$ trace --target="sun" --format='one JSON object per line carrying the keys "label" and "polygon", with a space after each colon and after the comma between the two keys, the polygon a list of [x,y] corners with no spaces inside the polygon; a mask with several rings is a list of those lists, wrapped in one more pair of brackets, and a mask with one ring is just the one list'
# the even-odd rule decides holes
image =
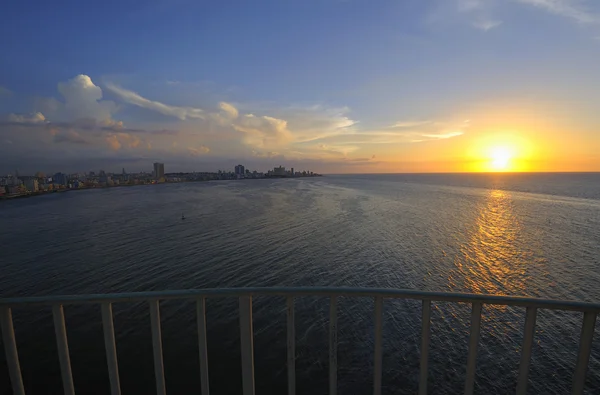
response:
{"label": "sun", "polygon": [[505,171],[509,170],[511,166],[512,152],[508,148],[504,147],[495,147],[491,149],[490,156],[491,161],[490,164],[491,169],[495,171]]}

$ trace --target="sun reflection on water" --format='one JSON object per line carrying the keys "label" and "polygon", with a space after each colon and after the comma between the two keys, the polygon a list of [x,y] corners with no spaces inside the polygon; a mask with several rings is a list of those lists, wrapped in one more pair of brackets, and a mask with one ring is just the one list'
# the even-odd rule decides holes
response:
{"label": "sun reflection on water", "polygon": [[525,294],[525,272],[527,261],[526,252],[519,250],[517,240],[521,230],[519,219],[514,210],[512,197],[510,193],[502,190],[491,190],[481,205],[472,232],[468,238],[468,242],[461,247],[461,262],[456,262],[463,277],[463,285],[467,292],[493,294]]}

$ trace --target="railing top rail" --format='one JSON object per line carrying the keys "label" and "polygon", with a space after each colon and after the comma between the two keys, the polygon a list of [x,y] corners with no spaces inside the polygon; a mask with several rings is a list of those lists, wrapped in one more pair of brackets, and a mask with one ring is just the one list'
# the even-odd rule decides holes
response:
{"label": "railing top rail", "polygon": [[0,307],[14,307],[26,305],[84,304],[110,302],[133,302],[151,300],[190,299],[202,297],[230,297],[271,295],[272,296],[314,296],[381,297],[393,299],[405,299],[439,301],[443,302],[476,303],[495,305],[501,305],[577,311],[600,312],[600,303],[592,303],[576,301],[566,301],[524,297],[478,294],[443,292],[435,292],[405,289],[356,288],[346,287],[251,287],[249,288],[225,288],[182,290],[99,294],[77,295],[68,295],[0,298]]}

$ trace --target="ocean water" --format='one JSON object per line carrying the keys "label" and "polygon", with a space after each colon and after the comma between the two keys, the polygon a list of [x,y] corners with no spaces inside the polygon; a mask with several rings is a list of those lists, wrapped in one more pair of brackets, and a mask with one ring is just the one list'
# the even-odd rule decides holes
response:
{"label": "ocean water", "polygon": [[[343,286],[397,288],[513,295],[600,302],[600,174],[448,174],[444,175],[350,175],[305,179],[225,181],[79,191],[0,203],[0,297],[251,286]],[[530,394],[569,394],[581,327],[582,314],[541,310],[538,314],[529,385]],[[525,309],[484,306],[478,356],[476,393],[510,394],[515,392]],[[463,304],[433,303],[429,385],[430,394],[461,394],[464,383],[471,306]],[[421,303],[414,301],[386,301],[384,307],[384,394],[415,394],[418,383]],[[371,393],[373,366],[373,301],[366,298],[341,298],[339,302],[339,394]],[[50,309],[30,306],[12,311],[27,394],[62,393],[62,388]],[[170,301],[161,303],[163,338],[167,393],[174,394],[200,393],[200,384],[194,303]],[[152,352],[148,307],[145,303],[114,304],[118,356],[123,394],[150,394],[154,392]],[[306,297],[296,299],[298,394],[326,394],[328,386],[328,302],[326,298]],[[99,306],[64,306],[76,390],[80,395],[109,393]],[[237,300],[227,298],[207,300],[208,342],[211,394],[233,394],[242,392]],[[257,393],[286,393],[285,342],[285,299],[274,297],[256,297],[253,304]],[[596,334],[587,381],[586,393],[600,394],[600,340]],[[0,359],[0,394],[11,393],[4,359]]]}

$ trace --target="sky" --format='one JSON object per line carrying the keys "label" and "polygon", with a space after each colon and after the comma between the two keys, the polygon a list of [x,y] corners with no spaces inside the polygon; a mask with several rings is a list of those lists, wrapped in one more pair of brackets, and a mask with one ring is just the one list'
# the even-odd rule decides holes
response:
{"label": "sky", "polygon": [[151,171],[153,161],[165,162],[165,172],[230,170],[238,163],[260,171],[280,165],[324,173],[376,173],[494,171],[600,171],[600,0],[345,0],[203,1],[181,0],[33,1],[23,0],[4,3],[0,21],[0,173],[116,171]]}

